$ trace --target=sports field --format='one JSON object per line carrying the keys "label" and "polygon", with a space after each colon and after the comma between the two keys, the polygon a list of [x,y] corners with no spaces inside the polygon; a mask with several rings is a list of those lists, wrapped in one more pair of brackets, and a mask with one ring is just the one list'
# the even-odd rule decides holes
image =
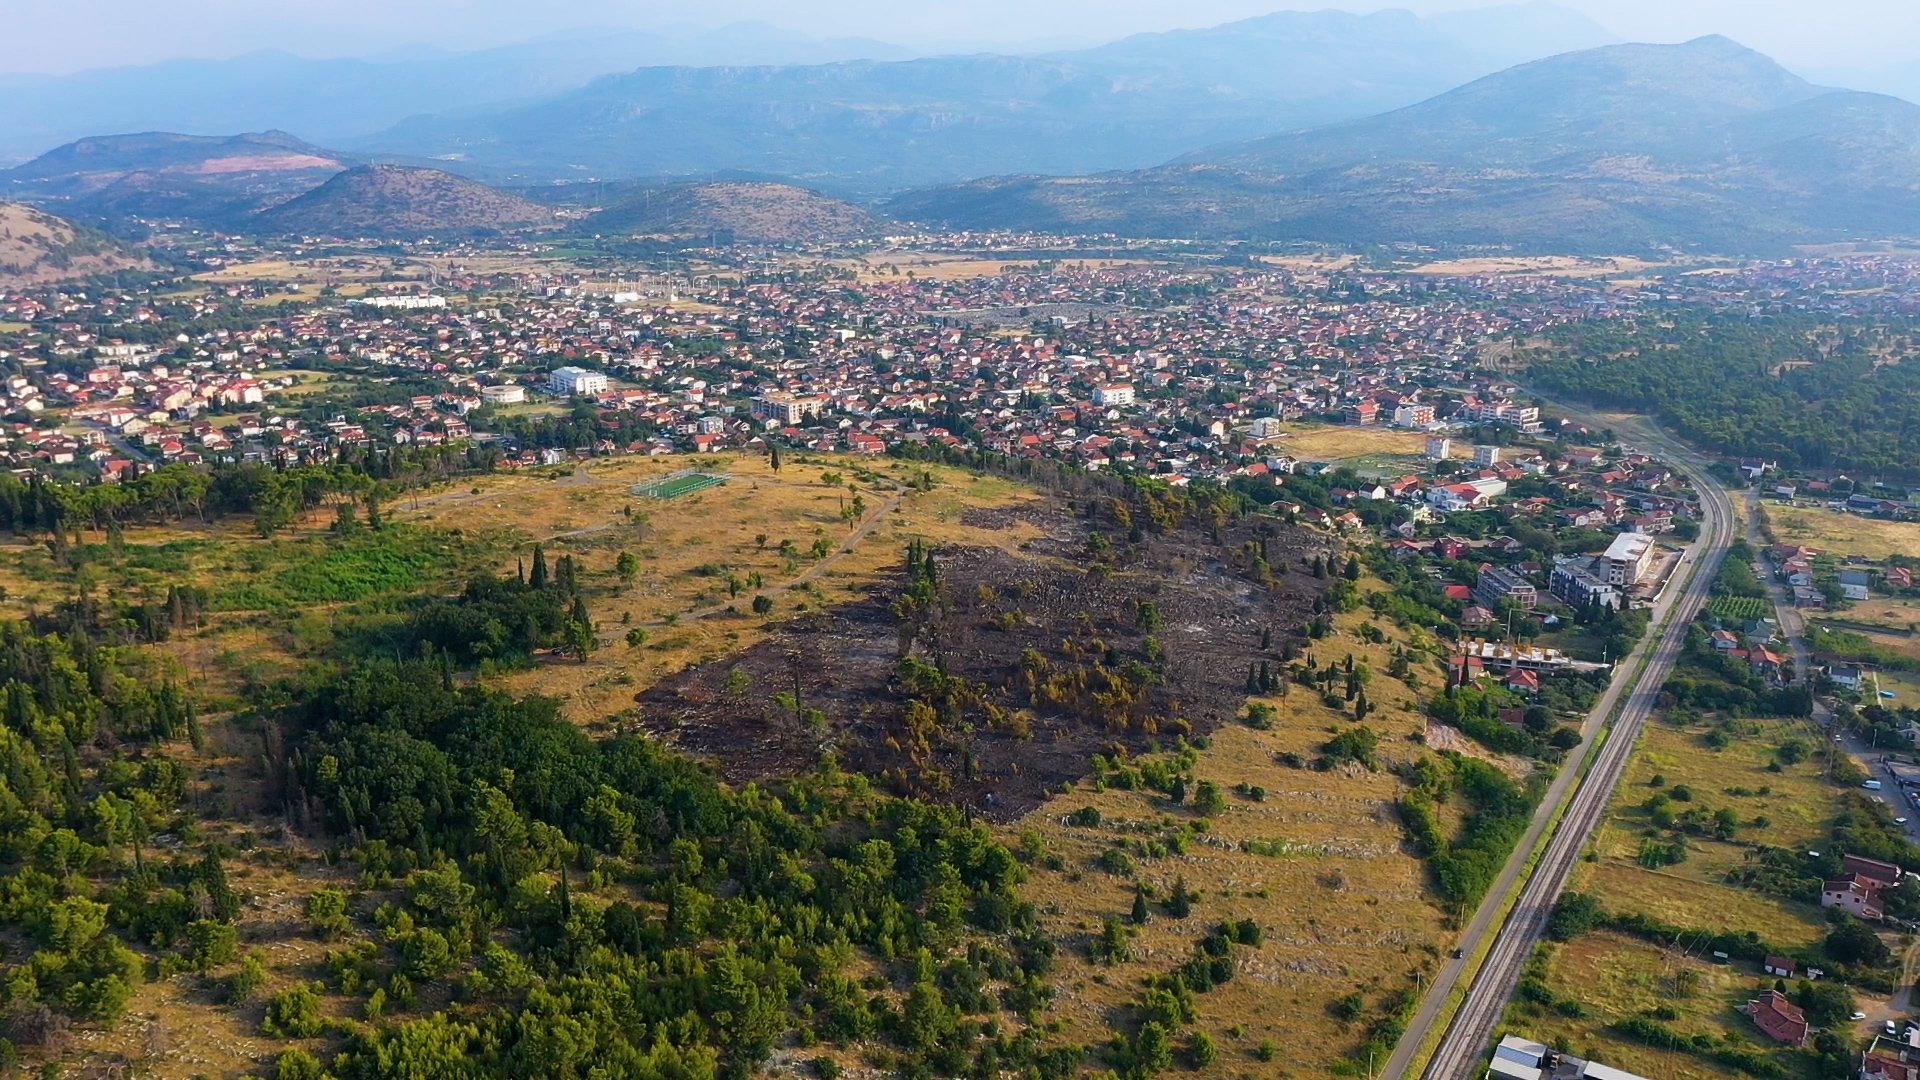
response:
{"label": "sports field", "polygon": [[729,479],[725,474],[711,474],[688,470],[636,485],[631,490],[635,496],[666,500],[708,489],[723,484]]}

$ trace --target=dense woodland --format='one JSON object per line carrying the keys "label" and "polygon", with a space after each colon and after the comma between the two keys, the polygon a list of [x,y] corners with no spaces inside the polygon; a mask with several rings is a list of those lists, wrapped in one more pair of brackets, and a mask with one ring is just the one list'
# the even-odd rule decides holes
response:
{"label": "dense woodland", "polygon": [[1757,318],[1737,313],[1658,308],[1625,319],[1580,321],[1553,330],[1547,348],[1531,353],[1527,379],[1537,387],[1607,407],[1651,411],[1688,438],[1723,453],[1774,459],[1787,469],[1850,471],[1870,477],[1913,478],[1920,474],[1912,440],[1920,425],[1920,366],[1912,362],[1918,328],[1908,319],[1835,323],[1812,314],[1783,314]]}

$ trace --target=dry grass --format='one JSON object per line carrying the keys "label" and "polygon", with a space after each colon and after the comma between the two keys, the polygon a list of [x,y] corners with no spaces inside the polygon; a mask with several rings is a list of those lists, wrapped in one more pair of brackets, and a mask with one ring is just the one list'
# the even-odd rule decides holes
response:
{"label": "dry grass", "polygon": [[[1646,731],[1603,823],[1569,887],[1595,895],[1608,911],[1642,913],[1678,926],[1718,932],[1758,931],[1766,941],[1788,950],[1810,945],[1826,932],[1820,908],[1726,884],[1725,874],[1745,861],[1748,850],[1738,844],[1690,836],[1686,861],[1654,871],[1636,863],[1641,840],[1653,831],[1643,804],[1655,792],[1689,788],[1693,799],[1674,803],[1676,810],[1732,808],[1742,823],[1738,839],[1796,849],[1823,841],[1844,792],[1823,777],[1815,759],[1769,772],[1775,747],[1788,738],[1817,739],[1804,724],[1767,719],[1717,752],[1702,742],[1703,727],[1684,729],[1658,722]],[[1543,1042],[1565,1037],[1575,1053],[1649,1076],[1708,1079],[1725,1074],[1701,1057],[1658,1052],[1610,1033],[1611,1024],[1665,1005],[1680,1013],[1677,1020],[1661,1021],[1686,1034],[1709,1033],[1760,1048],[1749,1023],[1732,1009],[1772,982],[1748,964],[1715,964],[1711,957],[1670,949],[1610,932],[1598,932],[1564,944],[1544,946],[1538,964],[1555,996],[1580,1003],[1586,1015],[1570,1018],[1555,1010],[1513,1005],[1509,1025]],[[1673,979],[1677,971],[1691,971],[1698,984],[1689,992]],[[1770,820],[1763,829],[1752,824],[1759,814]]]}
{"label": "dry grass", "polygon": [[[1111,1012],[1136,996],[1143,976],[1168,970],[1187,957],[1200,934],[1223,919],[1254,918],[1266,932],[1264,945],[1247,953],[1238,977],[1199,999],[1200,1023],[1222,1047],[1219,1061],[1207,1076],[1325,1077],[1359,1042],[1362,1028],[1384,996],[1405,986],[1452,942],[1443,915],[1429,898],[1424,865],[1404,849],[1404,833],[1392,808],[1401,784],[1388,769],[1373,773],[1355,766],[1323,772],[1280,766],[1275,755],[1289,750],[1311,760],[1333,730],[1352,724],[1297,686],[1287,697],[1266,699],[1280,714],[1269,731],[1230,724],[1198,756],[1197,779],[1214,781],[1230,792],[1240,783],[1265,787],[1261,801],[1229,793],[1229,805],[1186,854],[1138,860],[1138,876],[1163,896],[1181,875],[1204,896],[1187,921],[1157,915],[1136,937],[1133,960],[1110,968],[1093,964],[1085,947],[1105,918],[1128,915],[1134,885],[1092,865],[1101,852],[1130,833],[1129,824],[1193,820],[1193,812],[1150,792],[1076,786],[1010,827],[1010,836],[1032,829],[1065,861],[1063,869],[1037,871],[1027,890],[1062,949],[1058,972],[1062,991],[1053,1012],[1071,1038],[1098,1041],[1111,1029]],[[1417,710],[1418,692],[1384,675],[1389,651],[1350,636],[1361,615],[1341,619],[1342,633],[1316,645],[1316,656],[1333,663],[1350,652],[1376,672],[1367,692],[1380,708],[1367,722],[1380,731],[1382,766],[1419,756],[1426,723]],[[1366,997],[1369,1016],[1349,1025],[1326,1010],[1332,1001],[1357,989]],[[1248,1055],[1268,1038],[1286,1048],[1279,1063],[1262,1065]],[[1290,855],[1250,855],[1240,848],[1248,840],[1288,843]],[[1100,827],[1071,827],[1066,815],[1089,805],[1103,814]]]}
{"label": "dry grass", "polygon": [[1668,262],[1655,262],[1628,257],[1539,256],[1535,257],[1489,257],[1442,260],[1419,266],[1412,272],[1439,276],[1536,275],[1573,278],[1606,277],[1623,274],[1637,274],[1674,265]]}
{"label": "dry grass", "polygon": [[[1031,272],[1039,265],[1036,260],[1002,259],[986,255],[944,254],[901,250],[884,250],[855,259],[839,261],[834,264],[855,271],[861,282],[906,280],[909,273],[921,280],[948,281],[993,276],[1008,272]],[[1070,259],[1065,261],[1068,265],[1096,270],[1152,264],[1153,260]]]}
{"label": "dry grass", "polygon": [[[1771,984],[1760,973],[1662,949],[1649,943],[1602,931],[1548,950],[1555,994],[1580,1002],[1588,1015],[1575,1019],[1552,1011],[1514,1009],[1513,1025],[1528,1037],[1551,1043],[1564,1038],[1575,1054],[1641,1075],[1673,1080],[1719,1080],[1729,1074],[1725,1068],[1697,1055],[1657,1050],[1610,1034],[1607,1026],[1663,1006],[1673,1007],[1681,1018],[1664,1023],[1686,1035],[1709,1034],[1758,1050],[1763,1046],[1753,1026],[1734,1009]],[[1687,990],[1681,974],[1688,971],[1695,983]]]}
{"label": "dry grass", "polygon": [[[1007,505],[1033,496],[1007,481],[934,466],[935,488],[928,493],[903,490],[923,467],[880,460],[828,457],[809,463],[789,461],[777,475],[758,454],[689,458],[609,458],[576,468],[491,476],[394,509],[397,519],[466,530],[509,530],[521,540],[496,569],[509,574],[540,540],[551,558],[572,555],[589,590],[589,608],[603,646],[585,662],[550,660],[502,679],[507,689],[561,698],[570,716],[585,724],[608,720],[631,708],[634,694],[690,664],[728,654],[758,642],[769,620],[748,613],[757,590],[774,599],[773,619],[850,600],[899,566],[910,539],[976,544],[1014,544],[1027,536],[1019,530],[986,531],[962,524],[966,509]],[[727,484],[672,500],[654,500],[630,495],[633,484],[694,465],[733,477]],[[845,484],[856,484],[870,530],[845,551],[857,528],[841,516],[855,497]],[[641,572],[629,588],[614,570],[622,550],[638,557]],[[633,649],[623,639],[632,626],[647,629],[648,643]],[[817,562],[806,551],[823,538],[836,553]],[[858,481],[856,469],[872,469],[887,482]],[[741,583],[737,597],[729,594],[729,575]],[[747,584],[756,572],[764,583],[759,591]],[[822,479],[835,473],[842,482],[832,486]]]}
{"label": "dry grass", "polygon": [[1287,425],[1288,436],[1275,445],[1276,449],[1297,459],[1311,461],[1336,461],[1383,455],[1420,455],[1424,452],[1425,438],[1422,434],[1377,426]]}
{"label": "dry grass", "polygon": [[1778,542],[1808,546],[1824,552],[1843,555],[1853,554],[1880,560],[1892,554],[1920,556],[1920,524],[1890,521],[1824,509],[1770,504],[1765,508]]}

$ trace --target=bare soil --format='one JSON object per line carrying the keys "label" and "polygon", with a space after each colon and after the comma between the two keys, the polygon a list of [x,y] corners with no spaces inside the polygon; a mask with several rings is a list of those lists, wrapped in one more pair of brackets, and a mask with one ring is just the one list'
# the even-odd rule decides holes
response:
{"label": "bare soil", "polygon": [[[1264,517],[1242,517],[1205,530],[1191,526],[1145,536],[1096,559],[1088,549],[1089,523],[1057,498],[1018,507],[970,514],[968,524],[986,528],[1037,526],[1040,536],[1017,547],[945,546],[935,551],[940,602],[921,618],[902,617],[894,604],[908,586],[904,566],[853,602],[790,620],[742,652],[685,669],[636,695],[640,726],[715,764],[734,783],[804,771],[831,755],[844,767],[881,778],[894,789],[971,807],[994,820],[1010,820],[1038,806],[1048,794],[1088,773],[1093,753],[1138,752],[1182,734],[1209,734],[1237,713],[1245,699],[1248,670],[1292,654],[1328,582],[1301,571],[1303,564],[1338,547],[1329,536]],[[1264,545],[1273,580],[1258,582],[1251,549]],[[942,673],[941,689],[929,692],[927,670]]]}

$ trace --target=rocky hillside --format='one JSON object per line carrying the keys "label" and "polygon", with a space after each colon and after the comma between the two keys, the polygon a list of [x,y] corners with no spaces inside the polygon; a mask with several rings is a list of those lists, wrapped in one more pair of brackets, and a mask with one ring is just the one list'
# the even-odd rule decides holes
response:
{"label": "rocky hillside", "polygon": [[428,235],[483,235],[552,227],[557,223],[553,209],[482,184],[438,170],[394,165],[369,165],[339,173],[315,189],[252,217],[248,227],[272,233],[357,237],[406,237]]}
{"label": "rocky hillside", "polygon": [[103,235],[31,207],[15,203],[0,203],[0,288],[16,287],[142,266],[144,260]]}
{"label": "rocky hillside", "polygon": [[663,235],[715,235],[739,241],[774,243],[798,243],[846,240],[871,233],[875,222],[869,213],[856,205],[792,185],[764,182],[726,181],[681,185],[641,191],[628,200],[591,216],[581,226],[582,231],[600,234]]}

